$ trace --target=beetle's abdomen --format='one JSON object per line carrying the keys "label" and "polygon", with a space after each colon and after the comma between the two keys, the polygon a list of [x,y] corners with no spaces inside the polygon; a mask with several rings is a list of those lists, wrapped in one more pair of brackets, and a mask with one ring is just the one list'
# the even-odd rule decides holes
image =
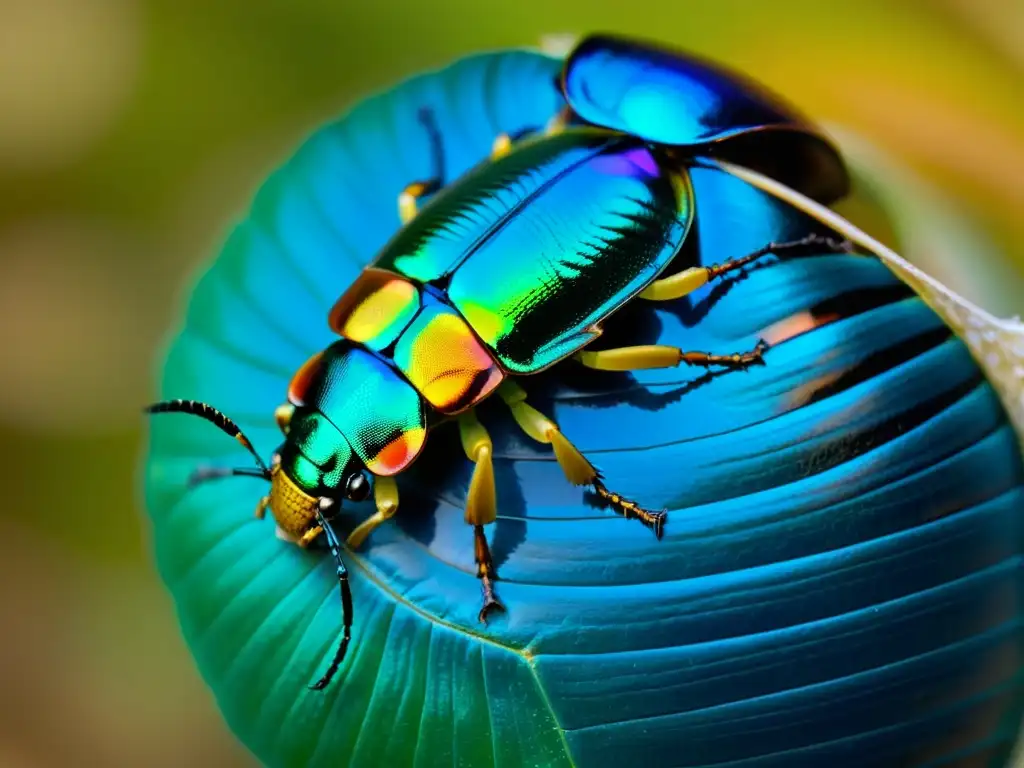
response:
{"label": "beetle's abdomen", "polygon": [[448,289],[449,298],[507,370],[523,374],[536,372],[575,352],[594,338],[597,324],[651,282],[677,253],[688,231],[693,209],[690,181],[685,171],[667,171],[650,149],[623,140],[557,178],[484,240],[453,274]]}
{"label": "beetle's abdomen", "polygon": [[476,337],[466,321],[450,306],[434,297],[407,278],[378,268],[367,268],[337,302],[329,317],[329,325],[343,337],[379,352],[386,352],[394,365],[433,408],[444,414],[457,413],[470,407],[491,393],[505,376],[491,354]]}

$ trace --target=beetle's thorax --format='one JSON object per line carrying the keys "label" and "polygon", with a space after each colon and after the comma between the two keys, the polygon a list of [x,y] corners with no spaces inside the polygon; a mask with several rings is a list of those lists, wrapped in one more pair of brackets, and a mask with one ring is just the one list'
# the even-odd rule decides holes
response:
{"label": "beetle's thorax", "polygon": [[292,537],[299,538],[317,524],[315,512],[318,504],[318,498],[311,496],[303,491],[299,487],[278,464],[273,467],[271,476],[270,507],[273,517],[281,530]]}

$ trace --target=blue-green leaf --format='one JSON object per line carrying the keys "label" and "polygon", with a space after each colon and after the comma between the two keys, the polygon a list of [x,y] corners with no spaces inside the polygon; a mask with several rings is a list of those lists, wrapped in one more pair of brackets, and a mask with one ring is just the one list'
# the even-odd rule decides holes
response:
{"label": "blue-green leaf", "polygon": [[[481,627],[471,532],[461,513],[470,474],[455,433],[440,428],[401,485],[400,513],[347,559],[355,601],[353,645],[336,681],[322,693],[307,690],[332,656],[342,621],[333,562],[324,550],[304,551],[275,537],[273,522],[252,516],[262,483],[239,477],[187,490],[187,476],[198,464],[248,465],[238,445],[198,419],[167,415],[154,420],[145,485],[159,569],[174,598],[186,639],[230,726],[261,760],[273,766],[617,766],[625,764],[730,768],[953,765],[963,756],[999,762],[1009,752],[1021,714],[1024,463],[1005,409],[964,346],[932,310],[877,260],[849,254],[770,262],[735,283],[671,305],[624,310],[607,329],[607,343],[665,343],[723,353],[749,349],[762,334],[777,342],[759,369],[709,378],[689,369],[601,375],[564,365],[523,381],[531,397],[602,470],[611,488],[671,515],[662,542],[566,483],[548,450],[519,435],[499,403],[486,403],[479,413],[494,435],[500,516],[490,533],[507,614]],[[333,339],[325,319],[332,302],[398,227],[396,199],[405,183],[430,176],[430,154],[416,111],[430,106],[440,122],[450,177],[485,157],[496,134],[543,126],[557,109],[556,59],[513,51],[470,58],[369,100],[315,134],[266,184],[191,297],[185,322],[167,355],[160,395],[207,400],[237,421],[265,457],[281,442],[272,415],[298,365]],[[799,215],[720,170],[693,170],[700,248],[680,258],[719,261],[809,226]],[[372,510],[367,503],[347,507],[337,531],[343,536]]]}

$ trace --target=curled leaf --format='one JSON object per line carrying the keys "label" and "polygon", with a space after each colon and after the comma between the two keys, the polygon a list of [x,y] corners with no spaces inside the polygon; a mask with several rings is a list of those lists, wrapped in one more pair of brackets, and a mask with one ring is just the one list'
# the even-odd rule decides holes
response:
{"label": "curled leaf", "polygon": [[[617,766],[641,759],[649,765],[811,768],[955,764],[959,758],[1002,761],[1012,745],[1022,710],[1020,673],[1024,468],[1017,435],[996,390],[948,324],[972,322],[932,297],[943,292],[901,262],[835,253],[763,262],[734,280],[669,305],[628,307],[605,330],[607,343],[660,343],[725,354],[750,349],[764,336],[771,344],[763,366],[719,376],[688,369],[598,374],[565,364],[523,382],[535,407],[552,417],[619,493],[670,513],[662,541],[565,481],[549,448],[522,437],[498,402],[479,409],[493,436],[499,517],[489,533],[507,613],[481,626],[471,530],[462,519],[470,473],[455,431],[438,428],[410,472],[401,474],[399,512],[355,551],[346,550],[355,604],[352,648],[334,683],[321,693],[307,690],[331,659],[341,623],[334,565],[323,550],[304,551],[275,537],[273,522],[253,517],[262,481],[238,476],[189,489],[186,479],[199,465],[245,466],[245,451],[203,421],[170,415],[154,421],[146,467],[146,496],[159,568],[176,604],[185,637],[230,726],[262,761],[272,766]],[[333,339],[326,316],[337,297],[398,227],[397,195],[432,170],[417,110],[434,109],[452,177],[487,155],[496,134],[544,126],[560,105],[553,85],[559,60],[530,52],[508,52],[469,58],[368,100],[312,136],[269,180],[194,289],[184,323],[167,351],[160,396],[204,399],[235,419],[265,457],[281,442],[273,418],[295,370]],[[693,168],[699,247],[680,258],[709,264],[808,231],[815,219],[721,168]],[[346,505],[337,529],[344,537],[373,511],[370,502]]]}

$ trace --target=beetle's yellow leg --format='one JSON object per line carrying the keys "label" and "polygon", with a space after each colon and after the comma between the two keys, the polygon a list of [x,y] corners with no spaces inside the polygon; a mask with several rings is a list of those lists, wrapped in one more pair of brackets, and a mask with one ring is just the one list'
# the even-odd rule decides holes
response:
{"label": "beetle's yellow leg", "polygon": [[491,153],[491,159],[495,160],[505,156],[511,151],[512,145],[512,139],[510,135],[506,133],[502,133],[497,136],[493,143]]}
{"label": "beetle's yellow leg", "polygon": [[393,517],[397,510],[399,498],[397,483],[393,477],[376,477],[374,484],[374,490],[375,502],[377,511],[353,530],[348,537],[346,543],[351,549],[358,548],[372,531],[381,524]]}
{"label": "beetle's yellow leg", "polygon": [[595,351],[584,350],[574,356],[583,365],[591,369],[610,371],[627,371],[673,367],[683,364],[702,367],[721,366],[728,369],[744,370],[753,365],[764,365],[763,354],[768,347],[766,342],[762,340],[749,352],[722,355],[699,352],[688,352],[676,347],[664,345],[646,345]]}
{"label": "beetle's yellow leg", "polygon": [[294,413],[295,406],[290,403],[286,403],[277,407],[274,414],[276,423],[283,434],[287,435],[291,419]]}
{"label": "beetle's yellow leg", "polygon": [[255,511],[255,517],[260,520],[264,519],[268,507],[270,503],[270,495],[262,496],[257,503]]}
{"label": "beetle's yellow leg", "polygon": [[512,134],[506,133],[502,133],[497,136],[492,145],[491,160],[496,160],[506,156],[517,142],[527,137],[536,133],[536,131],[529,129],[524,129]]}
{"label": "beetle's yellow leg", "polygon": [[305,548],[311,545],[314,540],[323,533],[323,528],[319,525],[317,525],[306,531],[296,542],[300,547]]}
{"label": "beetle's yellow leg", "polygon": [[566,105],[549,121],[545,129],[544,134],[549,135],[556,134],[562,131],[568,124],[571,117],[571,109]]}
{"label": "beetle's yellow leg", "polygon": [[486,623],[488,615],[495,610],[506,611],[504,606],[494,592],[494,582],[498,577],[483,527],[496,521],[496,494],[492,458],[492,444],[490,436],[477,418],[474,411],[469,410],[458,417],[462,446],[467,456],[475,465],[467,493],[465,512],[465,520],[474,529],[474,553],[477,566],[477,576],[481,582],[483,594],[483,605],[478,616],[480,622]]}
{"label": "beetle's yellow leg", "polygon": [[402,224],[406,224],[414,218],[418,211],[418,203],[420,199],[436,192],[441,188],[442,184],[438,178],[429,180],[413,182],[405,187],[398,199],[399,216]]}
{"label": "beetle's yellow leg", "polygon": [[525,402],[526,394],[515,382],[507,379],[498,388],[499,395],[508,406],[517,424],[527,435],[541,443],[551,444],[555,457],[567,479],[574,485],[590,485],[598,495],[626,518],[636,518],[653,531],[657,537],[661,538],[666,515],[665,511],[656,512],[640,507],[637,503],[607,489],[599,472],[561,432],[555,423]]}
{"label": "beetle's yellow leg", "polygon": [[710,279],[710,268],[689,268],[665,278],[656,280],[651,283],[639,294],[639,298],[654,301],[666,301],[680,298],[689,294],[706,284]]}
{"label": "beetle's yellow leg", "polygon": [[796,251],[821,249],[832,253],[851,253],[854,246],[848,241],[812,234],[798,240],[780,243],[772,243],[745,256],[708,267],[694,267],[655,281],[650,284],[639,294],[640,298],[655,301],[665,301],[680,298],[689,294],[706,284],[723,276],[737,271],[767,255],[783,256]]}

